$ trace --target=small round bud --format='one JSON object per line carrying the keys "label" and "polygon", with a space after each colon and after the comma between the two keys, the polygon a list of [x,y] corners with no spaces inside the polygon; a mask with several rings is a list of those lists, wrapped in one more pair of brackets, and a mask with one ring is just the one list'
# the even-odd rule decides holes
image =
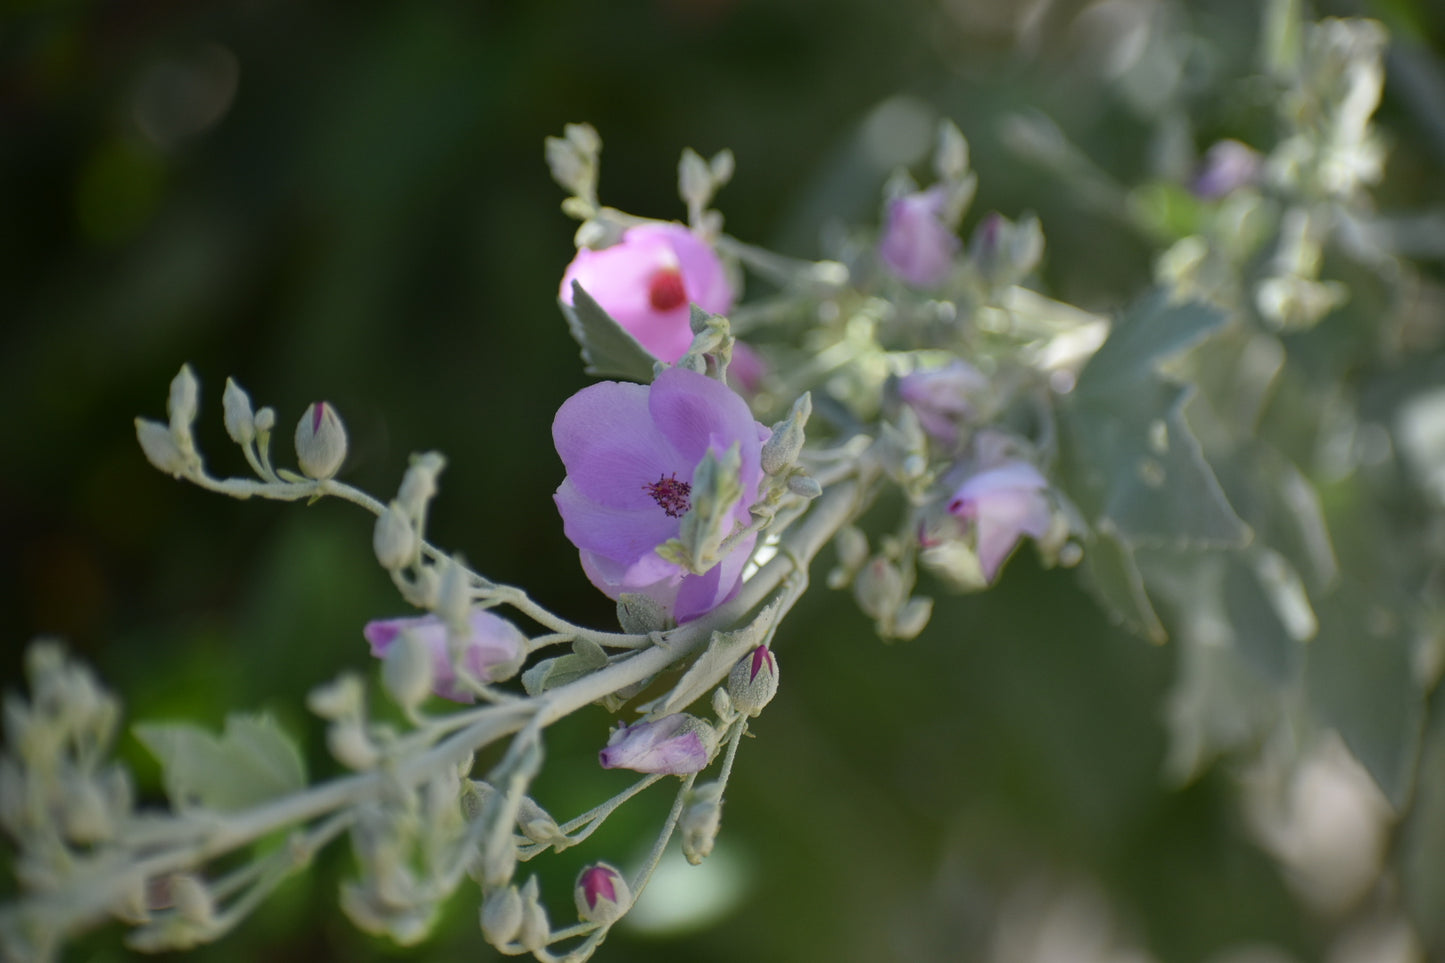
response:
{"label": "small round bud", "polygon": [[851,572],[861,568],[867,558],[868,550],[867,538],[861,530],[852,525],[841,527],[834,537],[834,546],[837,552],[840,565]]}
{"label": "small round bud", "polygon": [[517,824],[523,835],[535,843],[546,845],[556,842],[566,846],[568,839],[552,816],[529,796],[523,796],[517,814]]}
{"label": "small round bud", "polygon": [[790,492],[794,494],[810,500],[819,497],[822,493],[822,487],[815,479],[804,473],[799,472],[788,476],[787,485]]}
{"label": "small round bud", "polygon": [[137,438],[148,461],[158,470],[174,477],[179,477],[186,473],[190,466],[190,460],[184,455],[172,436],[171,431],[165,424],[137,417],[135,421]]}
{"label": "small round bud", "polygon": [[373,533],[373,549],[379,563],[388,571],[396,571],[411,562],[415,555],[417,545],[416,532],[395,500],[377,519]]}
{"label": "small round bud", "polygon": [[902,573],[897,567],[880,556],[873,559],[860,570],[854,581],[854,595],[860,609],[868,616],[880,621],[892,619],[903,601],[904,586]]}
{"label": "small round bud", "polygon": [[693,788],[678,823],[684,856],[690,864],[697,865],[712,852],[720,824],[722,797],[722,785],[715,781]]}
{"label": "small round bud", "polygon": [[412,633],[404,631],[388,648],[383,658],[382,676],[384,685],[395,701],[404,708],[415,708],[431,693],[434,677],[432,653],[424,641]]}
{"label": "small round bud", "polygon": [[904,641],[911,640],[921,633],[930,620],[934,601],[929,597],[916,596],[909,599],[899,610],[893,622],[892,631],[888,633],[891,637]]}
{"label": "small round bud", "polygon": [[732,719],[737,714],[732,705],[731,699],[726,689],[720,687],[715,689],[712,696],[711,705],[714,713],[720,722],[724,724]]}
{"label": "small round bud", "polygon": [[203,926],[209,926],[214,920],[214,901],[208,889],[195,876],[188,874],[179,874],[170,878],[170,892],[173,903],[180,916],[190,922]]}
{"label": "small round bud", "polygon": [[489,944],[500,949],[517,937],[521,930],[524,916],[522,899],[515,885],[493,890],[484,902],[480,914],[480,923],[483,933]]}
{"label": "small round bud", "polygon": [[523,894],[523,918],[518,940],[525,951],[534,953],[545,947],[552,934],[546,912],[537,899],[535,887],[532,887],[531,892]]}
{"label": "small round bud", "polygon": [[598,863],[583,870],[579,876],[574,892],[579,917],[584,921],[609,926],[623,916],[630,906],[632,898],[628,884],[617,869],[606,863]]}
{"label": "small round bud", "polygon": [[429,500],[435,496],[438,490],[437,477],[445,466],[445,457],[432,451],[418,455],[414,455],[400,485],[396,501],[404,512],[414,518],[420,518]]}
{"label": "small round bud", "polygon": [[111,837],[115,827],[105,796],[95,780],[77,774],[72,778],[64,780],[64,797],[62,811],[65,831],[70,840],[83,845],[102,841]]}
{"label": "small round bud", "polygon": [[307,705],[314,713],[324,719],[335,720],[359,715],[362,710],[364,698],[364,689],[361,680],[353,673],[348,672],[327,683],[318,686],[310,691],[307,698]]}
{"label": "small round bud", "polygon": [[756,717],[777,692],[779,680],[776,658],[766,645],[757,647],[734,666],[728,679],[728,692],[733,708],[747,716]]}
{"label": "small round bud", "polygon": [[189,365],[185,364],[180,370],[171,383],[167,406],[171,430],[179,434],[188,435],[198,409],[198,383]]}
{"label": "small round bud", "polygon": [[254,422],[256,430],[258,434],[270,432],[274,429],[276,422],[276,417],[274,409],[264,406],[256,412]]}
{"label": "small round bud", "polygon": [[365,732],[359,721],[353,720],[343,720],[332,725],[327,731],[327,744],[334,757],[344,765],[358,771],[370,769],[375,766],[380,756],[380,752]]}
{"label": "small round bud", "polygon": [[304,474],[314,479],[326,479],[334,476],[341,466],[347,452],[347,439],[345,429],[334,408],[325,402],[317,402],[309,406],[298,423],[295,435],[295,445],[298,464]]}
{"label": "small round bud", "polygon": [[228,378],[223,394],[223,413],[224,423],[229,436],[237,445],[249,445],[254,439],[256,427],[251,401],[247,393],[236,384],[233,379]]}

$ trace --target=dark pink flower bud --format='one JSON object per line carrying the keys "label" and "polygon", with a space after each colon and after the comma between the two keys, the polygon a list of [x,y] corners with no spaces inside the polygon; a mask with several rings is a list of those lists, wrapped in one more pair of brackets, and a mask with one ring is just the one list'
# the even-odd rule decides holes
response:
{"label": "dark pink flower bud", "polygon": [[754,649],[736,664],[729,675],[728,692],[732,705],[740,714],[756,717],[776,693],[779,685],[778,666],[775,656],[765,644]]}
{"label": "dark pink flower bud", "polygon": [[956,359],[945,367],[913,371],[898,380],[898,397],[914,410],[924,431],[946,446],[952,447],[959,441],[960,427],[978,415],[981,401],[986,397],[990,387],[988,379],[976,369],[962,360]]}
{"label": "dark pink flower bud", "polygon": [[597,923],[604,926],[610,925],[627,912],[632,902],[630,887],[619,871],[609,864],[600,862],[582,870],[575,887],[574,896],[579,916],[583,921]]}

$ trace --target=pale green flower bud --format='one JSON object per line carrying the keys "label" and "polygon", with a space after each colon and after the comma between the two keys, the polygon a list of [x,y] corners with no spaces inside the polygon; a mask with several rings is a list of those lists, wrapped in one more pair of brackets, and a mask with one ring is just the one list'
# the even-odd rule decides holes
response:
{"label": "pale green flower bud", "polygon": [[325,402],[317,402],[309,406],[298,423],[295,435],[295,445],[298,464],[304,474],[314,479],[326,479],[334,476],[341,466],[347,454],[347,438],[344,425],[333,407]]}
{"label": "pale green flower bud", "polygon": [[192,463],[176,443],[169,428],[161,423],[137,417],[135,423],[137,438],[147,459],[155,468],[164,473],[178,478],[188,472]]}
{"label": "pale green flower bud", "polygon": [[322,684],[311,690],[307,698],[307,704],[311,711],[322,718],[332,720],[358,716],[362,710],[364,699],[364,689],[360,678],[354,673],[347,672],[329,683]]}
{"label": "pale green flower bud", "polygon": [[890,631],[887,633],[889,637],[904,641],[912,639],[922,632],[930,620],[934,601],[929,597],[916,596],[908,600],[899,610],[894,618]]}
{"label": "pale green flower bud", "polygon": [[431,693],[434,677],[431,652],[425,642],[410,632],[402,632],[388,648],[383,659],[382,677],[384,686],[398,704],[404,708],[415,708]]}
{"label": "pale green flower bud", "polygon": [[517,888],[513,885],[493,890],[483,903],[480,913],[480,925],[487,942],[499,949],[516,939],[521,930],[524,916],[523,902]]}
{"label": "pale green flower bud", "polygon": [[678,828],[681,835],[683,854],[690,864],[698,865],[712,852],[720,825],[722,798],[722,785],[714,781],[694,788],[691,792],[679,819]]}
{"label": "pale green flower bud", "polygon": [[224,423],[229,436],[236,444],[244,446],[249,444],[255,439],[256,425],[251,401],[247,393],[236,384],[233,379],[228,378],[223,394],[223,411]]}
{"label": "pale green flower bud", "polygon": [[421,518],[429,501],[438,492],[437,477],[446,465],[445,457],[433,451],[412,456],[395,500],[411,518]]}
{"label": "pale green flower bud", "polygon": [[810,393],[806,392],[795,401],[788,417],[774,425],[772,434],[761,448],[761,464],[765,474],[778,475],[792,465],[801,451],[805,440],[804,429],[812,409]]}
{"label": "pale green flower bud", "polygon": [[77,774],[72,778],[66,779],[62,812],[65,831],[70,840],[83,845],[108,840],[114,833],[114,825],[105,796],[94,780]]}
{"label": "pale green flower bud", "polygon": [[256,411],[254,422],[257,434],[268,433],[274,429],[276,422],[275,410],[267,406],[264,406]]}
{"label": "pale green flower bud", "polygon": [[524,886],[522,891],[523,917],[518,941],[527,952],[534,952],[545,947],[551,935],[550,924],[545,910],[538,901],[538,889],[535,875]]}
{"label": "pale green flower bud", "polygon": [[170,892],[173,903],[179,915],[186,920],[203,927],[210,926],[214,921],[214,901],[208,889],[195,876],[188,874],[179,874],[170,878]]}
{"label": "pale green flower bud", "polygon": [[777,659],[766,645],[761,645],[736,663],[729,676],[727,691],[732,705],[738,712],[751,717],[756,717],[777,692],[779,681]]}
{"label": "pale green flower bud", "polygon": [[896,566],[881,557],[876,557],[858,572],[853,585],[855,598],[860,609],[868,616],[882,622],[891,621],[903,602],[904,588],[902,574]]}
{"label": "pale green flower bud", "polygon": [[799,471],[789,476],[787,482],[788,490],[794,494],[810,500],[821,496],[822,492],[821,485],[813,478]]}
{"label": "pale green flower bud", "polygon": [[523,835],[535,843],[544,844],[560,843],[565,846],[568,839],[551,815],[529,796],[523,796],[517,813],[517,824]]}
{"label": "pale green flower bud", "polygon": [[388,571],[396,571],[408,564],[415,558],[418,542],[415,531],[398,503],[394,501],[377,519],[373,533],[373,549],[379,563]]}
{"label": "pale green flower bud", "polygon": [[363,771],[374,767],[380,758],[380,752],[364,730],[359,720],[353,719],[347,719],[334,723],[327,731],[327,744],[334,757],[344,765],[355,770]]}
{"label": "pale green flower bud", "polygon": [[171,431],[179,438],[189,436],[191,426],[197,414],[199,385],[190,367],[187,363],[180,370],[171,383],[167,407]]}

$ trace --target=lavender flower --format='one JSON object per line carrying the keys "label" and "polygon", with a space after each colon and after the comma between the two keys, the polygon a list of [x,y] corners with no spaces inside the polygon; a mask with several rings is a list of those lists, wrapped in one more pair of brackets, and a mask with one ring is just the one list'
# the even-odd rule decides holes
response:
{"label": "lavender flower", "polygon": [[946,507],[949,513],[974,527],[976,552],[985,579],[991,583],[1002,565],[1024,534],[1040,539],[1048,532],[1052,519],[1052,509],[1046,493],[1048,482],[1032,465],[1021,461],[1013,461],[971,476],[956,491]]}
{"label": "lavender flower", "polygon": [[681,224],[648,224],[627,230],[616,244],[600,250],[582,248],[565,271],[559,296],[565,304],[572,304],[572,282],[576,282],[648,351],[664,362],[672,363],[685,354],[692,342],[689,305],[694,303],[712,314],[728,314],[735,297],[720,260],[712,248]]}
{"label": "lavender flower", "polygon": [[649,722],[643,722],[613,730],[606,747],[598,753],[600,765],[605,769],[622,768],[645,773],[684,775],[700,771],[708,764],[716,744],[716,734],[710,725],[698,718],[685,713],[677,713]]}
{"label": "lavender flower", "polygon": [[987,378],[976,369],[962,360],[954,360],[945,367],[911,372],[898,380],[898,392],[900,399],[914,410],[924,431],[947,447],[954,447],[959,440],[960,426],[977,413],[979,400],[990,390]]}
{"label": "lavender flower", "polygon": [[947,194],[943,186],[936,186],[925,191],[912,193],[895,199],[889,203],[882,237],[879,246],[880,258],[892,273],[910,285],[920,288],[935,288],[947,278],[955,255],[962,245],[955,233],[942,219]]}
{"label": "lavender flower", "polygon": [[[383,658],[391,646],[406,632],[420,639],[431,654],[433,669],[433,690],[436,695],[456,702],[469,703],[476,701],[472,694],[457,684],[448,650],[447,625],[435,615],[378,620],[367,623],[362,632],[374,657]],[[511,622],[484,610],[473,610],[469,616],[471,636],[465,647],[465,667],[479,682],[499,681],[513,675],[525,659],[527,638]]]}
{"label": "lavender flower", "polygon": [[694,473],[707,452],[720,455],[735,444],[739,446],[741,495],[729,513],[735,526],[747,526],[762,477],[760,451],[769,431],[754,420],[745,402],[721,383],[685,369],[668,369],[650,386],[605,381],[585,388],[563,404],[553,423],[554,443],[568,473],[554,497],[563,521],[565,534],[579,549],[582,565],[591,582],[612,599],[626,593],[643,594],[662,605],[679,623],[697,618],[731,598],[740,585],[742,570],[754,547],[755,535],[740,540],[718,563],[702,574],[694,574],[658,554],[657,548],[680,534],[681,520],[690,508]]}
{"label": "lavender flower", "polygon": [[1216,142],[1209,148],[1190,187],[1194,194],[1204,200],[1218,200],[1238,189],[1253,183],[1258,179],[1262,164],[1261,156],[1255,150],[1236,140],[1227,139]]}

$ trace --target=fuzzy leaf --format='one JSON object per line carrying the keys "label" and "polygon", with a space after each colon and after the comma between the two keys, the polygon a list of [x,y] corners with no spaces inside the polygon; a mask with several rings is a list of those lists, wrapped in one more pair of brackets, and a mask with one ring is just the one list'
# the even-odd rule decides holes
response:
{"label": "fuzzy leaf", "polygon": [[302,789],[306,784],[304,763],[297,747],[269,716],[231,715],[227,720],[223,735],[217,736],[191,723],[144,723],[134,726],[134,734],[162,765],[164,786],[174,809],[181,810],[201,808],[223,812],[237,810]]}
{"label": "fuzzy leaf", "polygon": [[645,384],[653,380],[653,366],[657,360],[628,332],[603,309],[575,280],[573,286],[573,305],[559,302],[570,332],[579,345],[587,373],[600,376],[614,376]]}
{"label": "fuzzy leaf", "polygon": [[573,653],[541,661],[522,675],[522,682],[527,694],[534,696],[546,691],[560,687],[585,676],[606,666],[609,662],[605,651],[591,640],[579,639],[573,643]]}
{"label": "fuzzy leaf", "polygon": [[1317,604],[1319,633],[1306,649],[1306,691],[1308,703],[1322,722],[1336,729],[1354,755],[1375,780],[1391,804],[1399,810],[1410,796],[1424,713],[1423,696],[1413,670],[1410,634],[1400,606],[1389,606],[1348,583]]}
{"label": "fuzzy leaf", "polygon": [[1172,303],[1167,292],[1160,290],[1150,293],[1130,307],[1115,324],[1107,339],[1081,372],[1075,392],[1081,399],[1098,395],[1112,398],[1151,378],[1163,361],[1195,345],[1225,325],[1229,316],[1218,308],[1199,302]]}
{"label": "fuzzy leaf", "polygon": [[1132,549],[1110,532],[1097,532],[1086,545],[1082,567],[1086,584],[1112,620],[1156,643],[1163,643],[1168,638],[1144,588],[1142,575],[1134,558]]}

